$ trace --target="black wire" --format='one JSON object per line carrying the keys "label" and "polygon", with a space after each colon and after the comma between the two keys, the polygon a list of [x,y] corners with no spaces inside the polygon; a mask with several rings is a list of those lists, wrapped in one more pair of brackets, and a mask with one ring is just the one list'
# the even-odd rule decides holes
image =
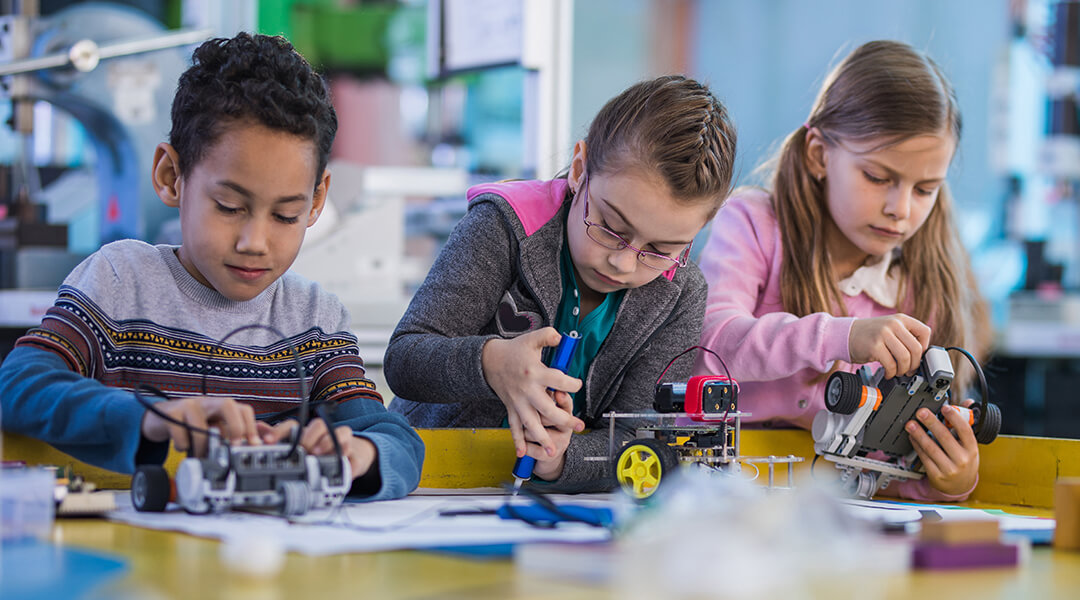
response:
{"label": "black wire", "polygon": [[[734,398],[736,383],[732,377],[724,360],[714,351],[709,348],[698,345],[694,345],[681,352],[672,359],[663,370],[657,380],[656,385],[659,386],[664,376],[675,361],[692,350],[699,349],[703,350],[713,355],[723,366],[728,383]],[[728,420],[728,415],[730,411],[730,403],[728,403],[720,420],[725,423],[725,428]]]}
{"label": "black wire", "polygon": [[[228,339],[238,333],[252,329],[261,329],[269,331],[287,342],[296,365],[300,390],[300,428],[294,428],[289,455],[295,454],[301,438],[301,428],[307,424],[310,399],[305,370],[296,347],[288,337],[275,327],[261,324],[248,324],[232,330],[221,339],[211,352],[210,359],[217,352],[224,352],[223,347]],[[201,428],[177,419],[160,410],[151,402],[142,397],[142,392],[147,392],[168,401],[173,400],[159,389],[146,384],[142,384],[134,390],[135,399],[153,413],[168,422],[184,427],[188,435],[188,454],[192,452],[194,448],[192,432],[199,433],[210,436],[219,434],[213,431]],[[326,425],[339,462],[343,459],[343,453],[332,424],[325,410],[325,403],[319,402],[316,406],[316,414]],[[207,396],[207,377],[209,368],[203,370],[201,381],[201,395]],[[289,409],[270,416],[279,416],[296,409]],[[221,437],[222,443],[228,448],[228,441]]]}
{"label": "black wire", "polygon": [[988,387],[983,370],[977,360],[965,349],[958,347],[947,347],[946,350],[954,350],[959,352],[965,356],[972,365],[978,376],[981,394],[981,402],[982,408],[980,412],[979,419],[975,426],[980,428],[988,412],[989,398]]}
{"label": "black wire", "polygon": [[520,512],[512,504],[506,503],[504,507],[508,515],[533,527],[541,529],[555,529],[557,525],[557,521],[537,519],[530,517]]}
{"label": "black wire", "polygon": [[[354,523],[345,508],[344,502],[333,510],[325,519],[317,521],[309,521],[289,519],[290,523],[312,526],[336,526],[363,532],[387,532],[406,528],[428,519],[433,516],[445,516],[470,515],[489,515],[497,512],[481,504],[465,505],[475,507],[467,510],[457,510],[446,513],[446,504],[438,504],[389,524],[374,526],[368,526]],[[610,529],[613,525],[565,512],[556,504],[542,493],[526,486],[520,489],[519,492],[564,521],[583,523],[593,527]],[[534,527],[547,529],[554,528],[556,523],[552,521],[531,518],[519,512],[515,506],[507,501],[503,505],[509,515]],[[512,490],[513,486],[509,484],[503,484],[504,489]],[[463,506],[459,501],[452,506]]]}
{"label": "black wire", "polygon": [[[273,425],[283,421],[289,418],[299,419],[298,415],[300,406],[299,405],[273,413],[265,413],[255,416],[256,421],[263,421]],[[321,405],[329,404],[328,400],[319,400],[317,401],[309,401],[309,408],[316,408]]]}
{"label": "black wire", "polygon": [[[564,521],[577,522],[583,523],[593,527],[604,528],[611,528],[608,524],[595,520],[584,518],[564,511],[543,493],[528,486],[523,486],[518,491]],[[509,501],[509,496],[504,506],[510,515],[535,527],[544,528],[551,528],[555,526],[555,522],[534,519],[521,515]],[[503,487],[510,492],[515,490],[514,485],[504,483]]]}
{"label": "black wire", "polygon": [[333,445],[338,462],[339,468],[342,459],[343,453],[332,423],[327,413],[327,410],[324,404],[321,404],[315,408],[316,415],[324,422]]}
{"label": "black wire", "polygon": [[730,383],[734,385],[734,381],[731,376],[725,361],[714,351],[706,347],[698,345],[694,345],[681,352],[673,358],[671,359],[658,378],[656,384],[659,385],[667,371],[668,371],[674,362],[684,355],[696,349],[701,349],[711,354],[719,360],[725,371],[725,375]]}
{"label": "black wire", "polygon": [[[343,503],[334,508],[326,518],[317,521],[289,518],[291,524],[306,526],[334,526],[362,532],[383,533],[407,528],[429,519],[434,516],[493,515],[497,512],[482,504],[472,504],[456,501],[434,505],[415,514],[404,517],[397,521],[384,525],[375,525],[371,526],[355,523],[351,518]],[[612,528],[607,524],[564,512],[548,498],[541,493],[527,488],[522,488],[521,492],[563,520],[584,523],[593,527]],[[503,506],[511,517],[538,528],[550,529],[555,527],[555,522],[535,519],[524,515],[507,501]],[[460,507],[448,512],[446,505]],[[512,489],[512,485],[504,485],[507,489]],[[462,506],[470,507],[462,510]]]}
{"label": "black wire", "polygon": [[[418,513],[381,526],[367,526],[354,522],[345,508],[347,503],[341,503],[333,509],[326,518],[316,521],[288,518],[289,522],[303,526],[341,527],[355,531],[378,533],[394,531],[411,527],[434,516],[441,516],[446,513],[445,504],[437,504],[422,510]],[[584,523],[597,528],[611,529],[613,524],[585,518],[567,513],[542,493],[527,487],[518,490],[557,517],[567,521]],[[552,529],[556,526],[554,521],[530,518],[519,512],[511,502],[504,502],[503,506],[511,517],[540,529]],[[446,516],[469,515],[487,515],[496,514],[495,510],[490,509],[481,504],[469,505],[475,508],[447,513]],[[503,487],[509,490],[514,488],[508,483],[504,483]],[[453,506],[461,506],[460,502]]]}
{"label": "black wire", "polygon": [[[981,426],[982,422],[988,410],[989,399],[988,388],[983,370],[977,360],[966,350],[962,348],[953,346],[954,347],[945,347],[946,351],[950,351],[954,350],[963,354],[972,365],[978,376],[980,385],[982,409],[980,412],[979,421],[974,425],[977,427]],[[812,478],[816,478],[814,472],[814,468],[821,455],[815,455],[810,467],[810,473]]]}
{"label": "black wire", "polygon": [[434,516],[439,516],[443,509],[443,505],[435,505],[386,525],[367,526],[353,522],[348,512],[344,508],[347,502],[343,502],[334,508],[326,518],[318,521],[309,521],[292,518],[286,518],[290,524],[309,526],[326,526],[343,527],[351,530],[374,533],[389,532],[413,526]]}
{"label": "black wire", "polygon": [[[154,402],[151,402],[142,397],[141,392],[148,392],[154,395],[162,398],[166,401],[171,401],[170,397],[160,390],[152,386],[145,384],[140,384],[133,392],[137,401],[154,414],[166,421],[180,426],[184,428],[188,437],[188,447],[187,451],[189,454],[194,451],[193,432],[200,433],[208,436],[219,435],[214,431],[201,428],[175,418],[156,407]],[[222,443],[228,447],[228,442],[223,436],[221,439]]]}
{"label": "black wire", "polygon": [[[295,345],[279,330],[273,326],[255,323],[237,327],[224,336],[218,343],[211,352],[211,360],[216,350],[224,353],[223,347],[228,339],[238,333],[253,329],[261,329],[272,333],[279,338],[286,341],[295,362],[299,381],[300,393],[300,428],[295,430],[289,452],[290,456],[295,453],[300,441],[302,427],[306,426],[308,421],[308,410],[309,392],[306,379],[306,372]],[[206,382],[209,369],[207,368],[203,373],[201,380],[201,395],[207,395]],[[337,457],[342,458],[339,451]]]}

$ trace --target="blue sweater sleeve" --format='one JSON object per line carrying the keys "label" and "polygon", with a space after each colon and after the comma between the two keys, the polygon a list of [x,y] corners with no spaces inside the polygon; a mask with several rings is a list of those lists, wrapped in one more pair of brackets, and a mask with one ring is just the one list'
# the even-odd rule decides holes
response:
{"label": "blue sweater sleeve", "polygon": [[370,440],[377,449],[377,465],[379,480],[376,484],[367,478],[362,478],[375,485],[361,489],[354,485],[352,496],[367,501],[391,499],[405,496],[419,485],[425,450],[423,441],[403,416],[388,412],[380,402],[367,398],[356,398],[342,402],[333,413],[334,425],[348,425],[356,435]]}
{"label": "blue sweater sleeve", "polygon": [[4,430],[37,438],[78,459],[96,466],[124,473],[133,473],[136,464],[164,462],[168,449],[167,443],[155,443],[142,440],[141,425],[146,409],[139,404],[132,393],[110,387],[71,371],[61,357],[50,351],[30,346],[22,346],[14,349],[0,365],[0,420]]}

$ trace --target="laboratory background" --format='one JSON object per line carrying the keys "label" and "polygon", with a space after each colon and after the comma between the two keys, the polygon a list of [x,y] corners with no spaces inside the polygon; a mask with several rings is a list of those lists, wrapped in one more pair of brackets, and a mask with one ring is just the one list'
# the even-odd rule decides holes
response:
{"label": "laboratory background", "polygon": [[738,128],[737,185],[766,183],[757,167],[805,120],[825,73],[846,53],[869,39],[897,39],[924,50],[940,64],[956,88],[964,120],[963,138],[949,175],[964,243],[973,259],[982,293],[992,304],[995,346],[987,371],[993,401],[1003,409],[1003,433],[1080,438],[1080,162],[1080,2],[1064,0],[462,0],[349,1],[345,0],[158,0],[94,2],[0,0],[0,359],[52,304],[56,288],[78,262],[107,242],[130,237],[154,243],[180,243],[177,214],[159,201],[148,181],[153,148],[168,137],[170,101],[193,48],[205,39],[245,31],[284,35],[327,77],[340,123],[330,166],[334,176],[327,211],[310,231],[293,269],[335,292],[351,311],[362,354],[386,398],[393,398],[378,374],[387,340],[442,244],[466,209],[465,192],[470,185],[507,178],[552,177],[568,165],[571,148],[603,103],[633,82],[670,72],[704,80],[728,107]]}

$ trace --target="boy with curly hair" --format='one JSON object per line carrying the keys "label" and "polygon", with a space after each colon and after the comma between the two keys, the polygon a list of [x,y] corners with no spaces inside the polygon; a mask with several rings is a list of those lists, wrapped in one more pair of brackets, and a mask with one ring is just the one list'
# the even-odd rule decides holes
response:
{"label": "boy with curly hair", "polygon": [[[333,435],[351,464],[352,494],[374,500],[403,496],[418,485],[424,450],[422,440],[401,416],[388,413],[365,372],[348,314],[336,297],[288,270],[298,253],[307,227],[314,225],[325,202],[331,178],[326,166],[338,123],[325,83],[284,38],[243,34],[208,41],[195,50],[192,67],[181,76],[173,103],[170,139],[156,148],[152,173],[154,189],[165,204],[179,209],[183,243],[178,247],[125,240],[107,244],[80,264],[67,278],[40,326],[27,332],[0,367],[0,402],[4,429],[38,438],[84,461],[128,474],[138,465],[163,463],[170,439],[177,449],[205,454],[206,436],[189,435],[187,428],[146,409],[133,394],[141,385],[153,385],[172,398],[155,406],[172,419],[201,428],[216,427],[232,442],[255,444],[281,441],[295,424],[291,419],[273,426],[256,420],[256,415],[287,413],[299,404],[300,377],[309,385],[312,402],[330,407],[332,431],[319,419],[304,425],[300,443],[314,455],[334,452]],[[269,325],[286,335],[285,340],[262,328],[245,329],[219,343],[234,330],[253,323]],[[296,348],[304,370],[298,374],[291,348]]]}

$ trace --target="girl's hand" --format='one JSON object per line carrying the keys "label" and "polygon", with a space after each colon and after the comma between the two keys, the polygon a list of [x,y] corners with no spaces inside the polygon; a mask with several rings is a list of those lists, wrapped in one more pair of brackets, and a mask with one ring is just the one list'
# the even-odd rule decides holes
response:
{"label": "girl's hand", "polygon": [[873,318],[856,319],[853,323],[849,335],[850,362],[857,364],[876,362],[880,363],[884,369],[886,378],[891,378],[899,374],[912,374],[919,366],[923,355],[929,347],[931,330],[927,325],[907,315],[897,314]]}
{"label": "girl's hand", "polygon": [[[365,438],[355,436],[350,427],[343,425],[334,428],[334,435],[338,441],[343,455],[349,462],[353,480],[367,473],[377,458],[377,450],[373,442]],[[314,419],[301,432],[300,445],[310,455],[329,455],[334,453],[334,445],[325,421],[321,419]],[[299,425],[296,420],[290,419],[272,426],[259,421],[257,424],[261,438],[267,444],[277,443],[288,438],[293,428]]]}
{"label": "girl's hand", "polygon": [[553,457],[559,452],[544,424],[561,429],[580,431],[584,429],[584,423],[553,401],[548,389],[572,393],[581,389],[582,381],[542,364],[541,355],[543,348],[558,345],[562,336],[553,328],[548,327],[510,339],[494,338],[485,344],[482,351],[482,366],[485,378],[507,409],[509,426],[518,458],[527,453],[527,434],[529,440],[541,446],[548,458]]}
{"label": "girl's hand", "polygon": [[[556,449],[556,454],[551,457],[547,456],[541,446],[526,436],[528,443],[527,455],[531,456],[537,460],[533,470],[534,474],[544,480],[552,481],[560,478],[565,462],[565,453],[574,432],[574,429],[556,426],[545,418],[541,420],[547,431]],[[565,392],[555,392],[552,397],[559,408],[569,414],[573,412],[573,398]]]}
{"label": "girl's hand", "polygon": [[[920,409],[915,417],[933,434],[933,438],[914,421],[909,421],[905,426],[913,445],[925,468],[928,480],[935,489],[950,495],[961,495],[972,489],[977,481],[979,465],[979,455],[978,446],[972,428],[958,410],[947,404],[942,407],[942,414],[952,427],[952,431],[936,416],[925,408]],[[963,403],[968,407],[974,402],[970,398]]]}

